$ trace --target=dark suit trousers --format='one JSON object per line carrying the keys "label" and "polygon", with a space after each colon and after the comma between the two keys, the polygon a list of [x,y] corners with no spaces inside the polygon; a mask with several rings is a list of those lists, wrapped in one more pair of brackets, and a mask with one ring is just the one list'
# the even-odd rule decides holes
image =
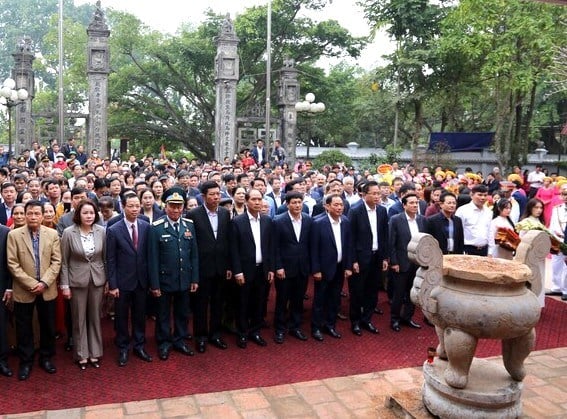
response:
{"label": "dark suit trousers", "polygon": [[[296,330],[300,329],[302,320],[304,295],[307,281],[307,276],[300,275],[293,277],[287,277],[284,279],[275,278],[276,300],[274,322],[276,332],[284,332],[288,330],[288,325],[290,330]],[[289,311],[289,325],[286,320],[288,311]]]}
{"label": "dark suit trousers", "polygon": [[34,345],[33,324],[32,324],[34,308],[37,308],[37,315],[39,323],[40,333],[40,344],[39,355],[40,359],[48,359],[55,355],[55,320],[56,300],[44,301],[43,296],[41,295],[36,297],[35,301],[31,303],[14,303],[14,308],[18,354],[22,365],[32,365],[34,357]]}
{"label": "dark suit trousers", "polygon": [[267,283],[263,270],[263,265],[261,264],[256,268],[252,277],[245,277],[245,283],[240,286],[238,296],[237,319],[236,318],[238,335],[246,337],[249,334],[255,334],[259,332],[263,322],[262,311],[263,313],[263,300]]}
{"label": "dark suit trousers", "polygon": [[342,264],[338,264],[333,278],[323,278],[319,281],[315,281],[314,288],[312,315],[312,330],[319,330],[325,327],[335,327],[337,317],[340,308],[341,294],[344,276],[344,271]]}
{"label": "dark suit trousers", "polygon": [[371,321],[373,313],[378,301],[378,293],[382,272],[382,262],[379,258],[377,252],[371,256],[371,260],[363,264],[359,261],[360,273],[354,275],[349,278],[349,286],[350,302],[349,315],[352,324],[357,324],[361,322],[367,323]]}
{"label": "dark suit trousers", "polygon": [[391,283],[392,287],[393,297],[391,307],[391,322],[398,321],[407,321],[411,320],[415,310],[415,307],[410,298],[410,293],[417,270],[417,266],[414,265],[406,272],[393,273],[393,279]]}
{"label": "dark suit trousers", "polygon": [[119,296],[115,301],[115,321],[116,335],[115,342],[118,347],[122,350],[128,349],[130,341],[130,336],[128,324],[130,319],[132,331],[133,348],[138,349],[142,349],[145,343],[145,320],[146,300],[147,290],[142,287],[138,284],[133,291],[119,290]]}
{"label": "dark suit trousers", "polygon": [[191,294],[191,306],[193,314],[193,332],[197,341],[205,341],[208,337],[212,339],[219,338],[221,333],[222,319],[225,291],[224,293],[226,279],[219,275],[206,278],[200,278],[199,285],[197,292]]}
{"label": "dark suit trousers", "polygon": [[[9,347],[7,337],[8,313],[7,309],[4,302],[0,301],[0,363],[5,362],[7,359],[9,351]],[[2,292],[0,295],[4,295]]]}
{"label": "dark suit trousers", "polygon": [[[172,345],[178,347],[184,344],[184,339],[187,339],[189,335],[188,327],[189,311],[189,290],[170,292],[165,292],[162,290],[162,296],[157,298],[156,340],[159,348],[170,348]],[[171,332],[171,315],[173,305],[173,335]]]}

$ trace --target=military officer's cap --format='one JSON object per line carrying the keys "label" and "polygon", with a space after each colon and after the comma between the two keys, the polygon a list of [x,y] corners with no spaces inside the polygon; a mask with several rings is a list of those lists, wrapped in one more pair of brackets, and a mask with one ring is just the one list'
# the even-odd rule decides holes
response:
{"label": "military officer's cap", "polygon": [[174,188],[167,189],[164,193],[164,198],[163,198],[166,203],[172,203],[183,204],[185,203],[185,199],[184,197],[185,193],[183,189],[182,188],[172,187]]}

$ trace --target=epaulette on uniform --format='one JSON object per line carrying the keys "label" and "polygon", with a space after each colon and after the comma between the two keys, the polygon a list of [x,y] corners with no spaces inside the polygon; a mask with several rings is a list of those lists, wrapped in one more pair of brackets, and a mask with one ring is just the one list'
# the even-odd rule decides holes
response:
{"label": "epaulette on uniform", "polygon": [[193,223],[193,220],[187,218],[183,218],[182,216],[182,220],[188,222]]}
{"label": "epaulette on uniform", "polygon": [[165,222],[165,219],[163,218],[161,218],[152,223],[152,225],[156,226],[160,225]]}

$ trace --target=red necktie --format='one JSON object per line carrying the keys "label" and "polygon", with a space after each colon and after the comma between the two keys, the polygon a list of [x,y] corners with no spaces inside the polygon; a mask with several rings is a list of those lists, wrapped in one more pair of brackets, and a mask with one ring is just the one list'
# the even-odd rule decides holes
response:
{"label": "red necktie", "polygon": [[137,233],[136,226],[135,224],[132,224],[132,239],[134,248],[137,249],[138,243],[138,237]]}

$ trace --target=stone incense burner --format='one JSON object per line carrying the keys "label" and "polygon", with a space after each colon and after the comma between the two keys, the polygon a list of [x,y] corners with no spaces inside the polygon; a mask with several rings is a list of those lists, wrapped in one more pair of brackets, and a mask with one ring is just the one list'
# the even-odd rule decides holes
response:
{"label": "stone incense burner", "polygon": [[[434,373],[432,369],[424,368],[426,389],[429,383],[432,396],[430,401],[424,396],[425,405],[435,414],[445,417],[454,416],[442,408],[436,410],[436,406],[444,396],[455,406],[455,389],[463,389],[467,387],[478,339],[498,339],[502,341],[502,354],[504,366],[511,379],[516,382],[522,381],[526,375],[524,361],[533,349],[535,342],[535,326],[539,320],[541,311],[536,294],[542,285],[538,264],[549,253],[550,241],[544,232],[530,231],[523,238],[517,250],[515,261],[467,255],[442,255],[437,242],[432,236],[423,233],[413,239],[408,247],[409,257],[420,266],[411,293],[413,302],[422,308],[424,314],[435,326],[439,341],[437,354],[441,360],[446,360],[443,366],[442,376],[428,381],[427,371]],[[505,412],[500,411],[495,417],[513,417],[522,410],[519,398],[520,389],[513,387],[519,392],[514,407]],[[454,417],[468,415],[466,409],[457,411]],[[502,405],[502,400],[494,400],[495,405]],[[490,408],[489,396],[485,408]],[[465,399],[471,399],[469,394]],[[447,385],[451,388],[444,390]]]}

